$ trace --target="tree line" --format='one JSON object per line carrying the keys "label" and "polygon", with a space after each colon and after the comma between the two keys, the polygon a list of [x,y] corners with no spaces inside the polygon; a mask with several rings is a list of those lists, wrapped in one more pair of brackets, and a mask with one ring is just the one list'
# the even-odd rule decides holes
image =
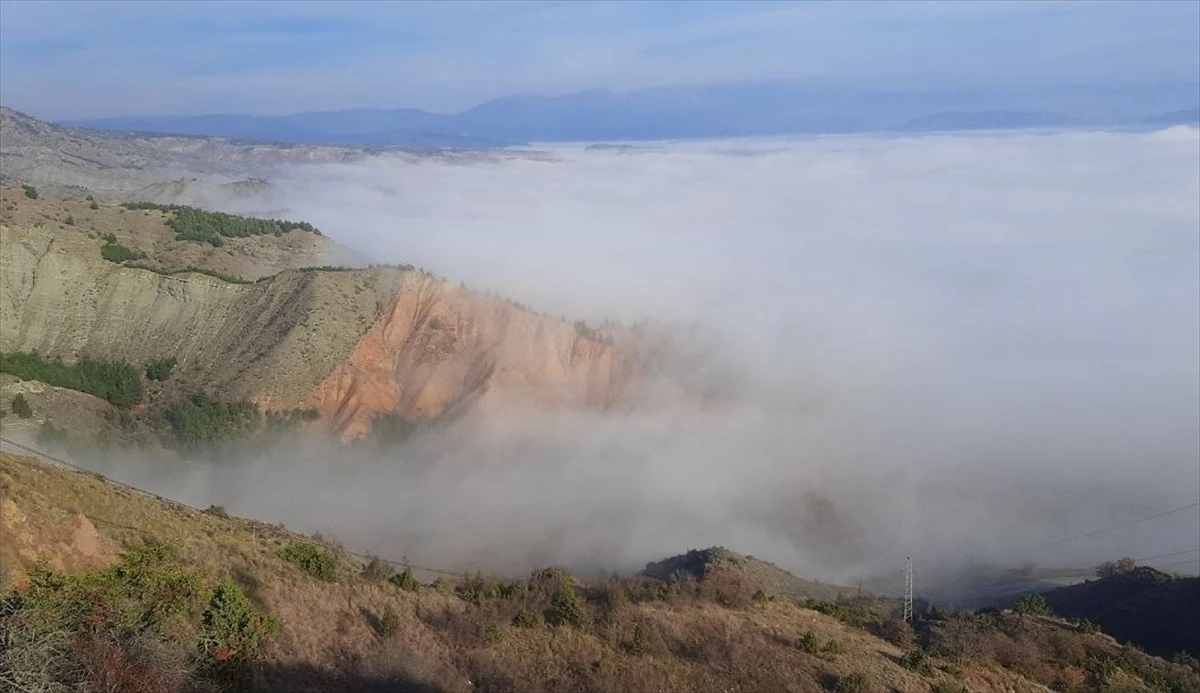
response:
{"label": "tree line", "polygon": [[295,230],[321,235],[320,231],[310,223],[275,219],[261,219],[205,210],[183,205],[165,205],[146,202],[134,202],[121,205],[129,210],[154,210],[172,213],[173,217],[167,221],[167,226],[175,232],[178,239],[199,242],[207,242],[216,247],[223,245],[223,237],[236,238],[260,235],[278,235]]}
{"label": "tree line", "polygon": [[40,356],[36,351],[0,353],[0,372],[9,373],[25,380],[35,380],[51,385],[79,391],[102,398],[119,407],[126,408],[140,401],[143,395],[142,381],[138,369],[128,363],[82,358],[72,364],[67,364],[60,360],[48,360]]}

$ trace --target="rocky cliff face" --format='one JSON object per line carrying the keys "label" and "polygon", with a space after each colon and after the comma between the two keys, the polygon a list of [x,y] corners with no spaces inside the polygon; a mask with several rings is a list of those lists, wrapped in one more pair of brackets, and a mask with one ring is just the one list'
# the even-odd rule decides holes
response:
{"label": "rocky cliff face", "polygon": [[250,284],[240,284],[193,272],[168,275],[103,261],[93,245],[51,233],[20,231],[0,226],[0,351],[35,350],[47,356],[70,358],[86,355],[140,364],[172,356],[178,360],[176,388],[205,389],[231,399],[249,398],[271,408],[293,408],[305,400],[316,384],[343,361],[392,295],[395,279],[382,273],[353,274],[348,272],[291,271]]}
{"label": "rocky cliff face", "polygon": [[[171,356],[179,360],[167,396],[202,390],[225,399],[247,399],[272,410],[314,407],[321,413],[320,424],[348,439],[367,433],[375,416],[386,413],[416,419],[516,403],[561,407],[605,408],[615,402],[628,375],[616,348],[579,335],[574,326],[459,287],[421,272],[382,268],[357,270],[290,270],[250,283],[237,283],[198,273],[165,274],[102,260],[97,237],[74,229],[0,225],[0,351],[36,350],[47,356],[70,359],[87,356],[142,364]],[[275,243],[279,239],[251,238],[246,243]]]}
{"label": "rocky cliff face", "polygon": [[616,398],[625,376],[615,348],[580,336],[572,325],[525,311],[503,301],[482,296],[428,276],[409,272],[402,281],[396,299],[359,341],[352,355],[321,383],[309,401],[322,413],[322,421],[345,437],[355,437],[369,430],[372,418],[379,413],[397,413],[409,418],[429,418],[470,407],[493,408],[509,401],[550,406],[605,408]]}

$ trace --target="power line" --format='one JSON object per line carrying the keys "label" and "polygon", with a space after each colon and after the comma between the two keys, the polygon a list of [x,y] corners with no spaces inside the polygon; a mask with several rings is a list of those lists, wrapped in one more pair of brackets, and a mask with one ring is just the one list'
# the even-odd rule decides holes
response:
{"label": "power line", "polygon": [[[1155,555],[1155,556],[1142,557],[1133,559],[1136,562],[1153,560],[1155,559],[1200,552],[1200,547],[1187,550]],[[1192,560],[1198,560],[1197,558]]]}
{"label": "power line", "polygon": [[1032,550],[1054,546],[1120,529],[1163,517],[1174,513],[1193,508],[1200,507],[1200,500],[1187,505],[1178,507],[1153,515],[1118,525],[1113,526],[1087,533],[1029,547],[1028,550]]}
{"label": "power line", "polygon": [[1158,568],[1162,568],[1181,565],[1189,565],[1193,564],[1200,563],[1200,557],[1191,559],[1152,566],[1149,567]]}
{"label": "power line", "polygon": [[[1030,576],[1022,578],[1007,579],[1002,581],[982,583],[976,583],[969,580],[961,580],[938,586],[941,590],[961,586],[969,587],[973,589],[985,589],[1033,583],[1040,583],[1056,579],[1082,577],[1091,577],[1090,571],[1087,575],[1065,575],[1044,577]],[[1189,549],[1179,551],[1132,559],[1137,563],[1158,559],[1200,552],[1200,549]],[[1164,564],[1168,566],[1195,562],[1200,561],[1200,557],[1184,561]],[[1149,566],[1153,567],[1165,567],[1163,566]]]}

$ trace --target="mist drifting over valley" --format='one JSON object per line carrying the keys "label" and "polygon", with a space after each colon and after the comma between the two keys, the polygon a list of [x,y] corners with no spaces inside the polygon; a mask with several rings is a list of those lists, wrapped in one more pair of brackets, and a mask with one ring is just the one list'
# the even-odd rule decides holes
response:
{"label": "mist drifting over valley", "polygon": [[217,466],[131,459],[101,463],[115,478],[152,487],[166,495],[337,537],[350,548],[435,566],[520,573],[553,562],[580,571],[631,571],[666,555],[717,544],[762,557],[805,577],[843,582],[894,574],[908,554],[927,571],[958,568],[969,563],[1088,565],[1120,555],[1148,556],[1200,546],[1195,510],[1045,550],[1029,547],[1133,520],[1197,500],[1200,473],[1200,130],[1174,128],[1152,133],[1071,132],[646,144],[626,151],[552,146],[536,158],[496,153],[468,162],[379,155],[360,163],[293,167],[273,172],[268,194],[224,203],[231,212],[268,211],[311,222],[371,263],[409,263],[569,319],[642,321],[673,335],[674,373],[713,396],[703,402],[646,400],[616,412],[551,411],[521,406],[484,419],[468,417],[382,452],[301,440]]}

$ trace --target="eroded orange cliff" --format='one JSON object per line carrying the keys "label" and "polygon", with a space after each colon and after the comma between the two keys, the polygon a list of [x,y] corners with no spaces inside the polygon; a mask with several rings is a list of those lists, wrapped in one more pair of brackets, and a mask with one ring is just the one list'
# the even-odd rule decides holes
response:
{"label": "eroded orange cliff", "polygon": [[392,305],[366,332],[349,358],[319,385],[307,403],[320,411],[321,424],[347,440],[366,434],[378,413],[394,413],[409,419],[426,419],[472,407],[485,409],[511,403],[553,407],[605,408],[615,401],[626,375],[613,346],[580,336],[572,324],[526,311],[502,300],[480,295],[421,273],[407,273]]}

